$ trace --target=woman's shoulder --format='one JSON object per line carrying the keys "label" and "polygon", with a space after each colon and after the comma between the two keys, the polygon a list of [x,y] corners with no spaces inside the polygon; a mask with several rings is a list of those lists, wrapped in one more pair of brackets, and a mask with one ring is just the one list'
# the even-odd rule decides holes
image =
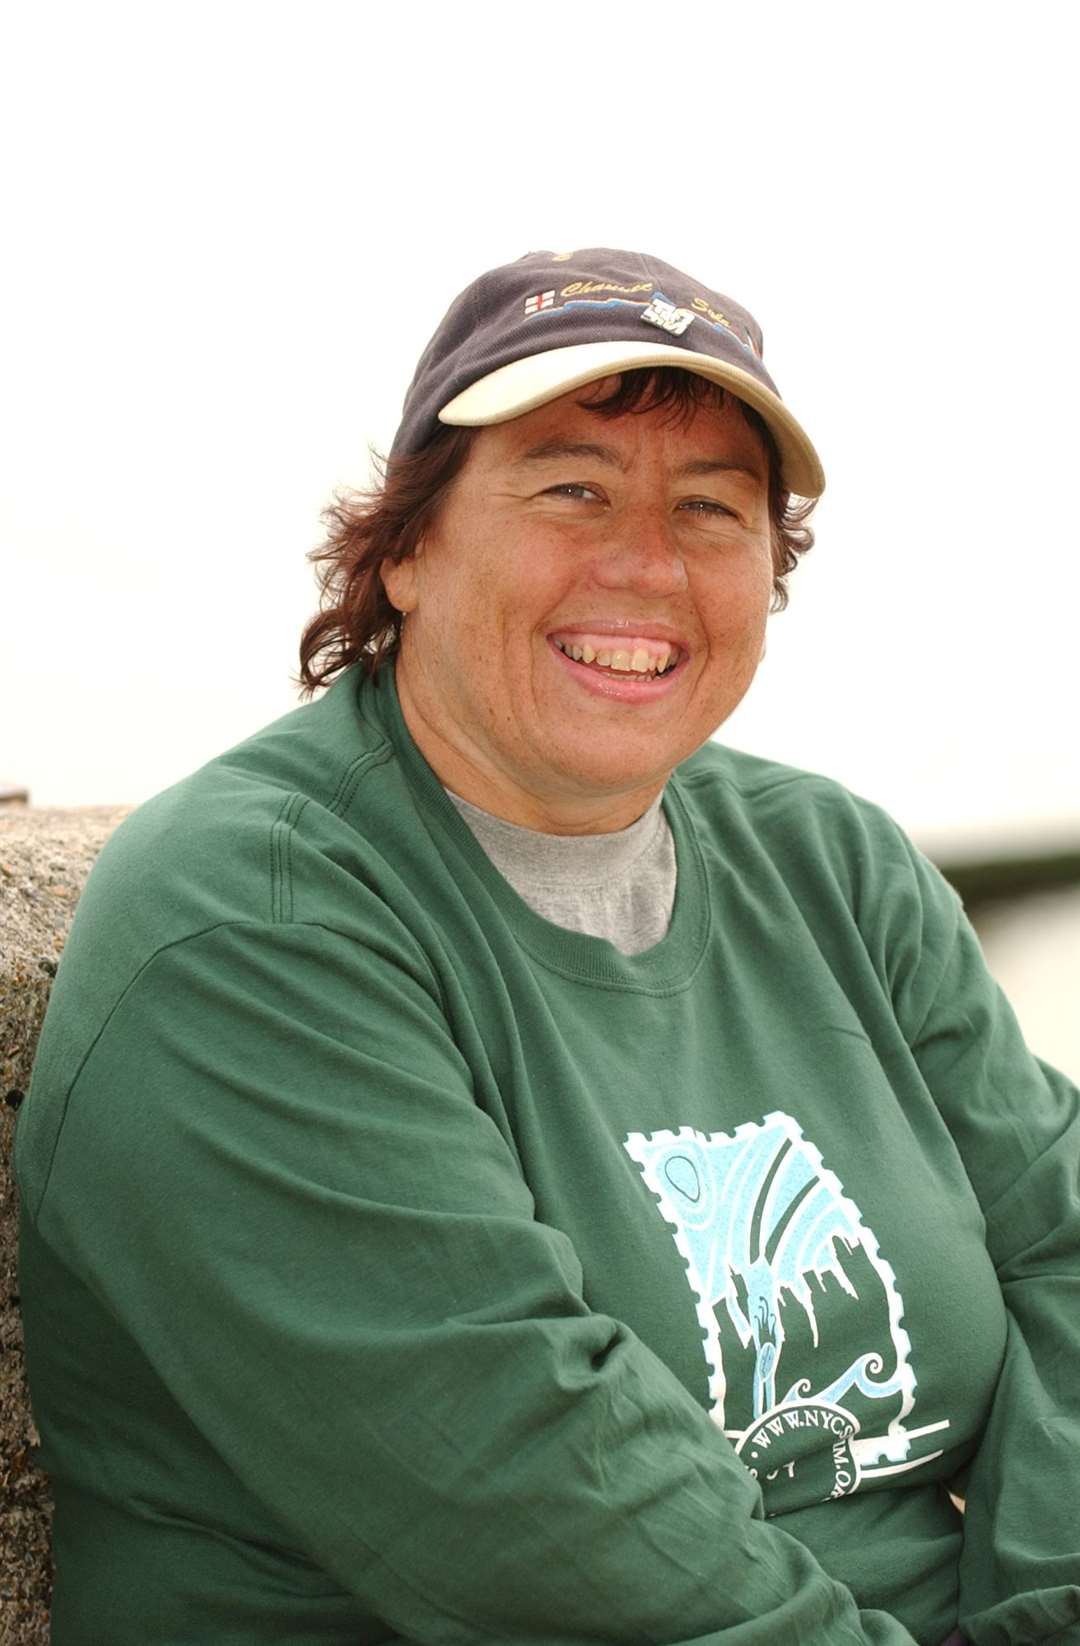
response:
{"label": "woman's shoulder", "polygon": [[715,741],[708,742],[677,768],[674,779],[689,802],[713,809],[721,807],[742,813],[759,827],[789,829],[794,823],[804,828],[824,828],[833,837],[837,829],[853,837],[907,840],[899,824],[879,805],[846,787],[843,783],[823,773],[764,758]]}
{"label": "woman's shoulder", "polygon": [[778,874],[805,900],[833,907],[837,898],[861,919],[877,919],[902,907],[944,922],[950,929],[956,924],[958,901],[954,892],[887,810],[826,775],[763,758],[711,741],[677,769],[672,781],[686,807],[695,834],[750,873]]}
{"label": "woman's shoulder", "polygon": [[161,951],[226,925],[276,925],[293,918],[294,890],[300,880],[329,906],[339,866],[363,849],[356,828],[356,789],[392,765],[392,750],[378,723],[358,712],[356,682],[345,679],[323,696],[268,725],[137,808],[115,829],[94,865],[77,908],[60,971],[79,974],[83,990],[113,998]]}

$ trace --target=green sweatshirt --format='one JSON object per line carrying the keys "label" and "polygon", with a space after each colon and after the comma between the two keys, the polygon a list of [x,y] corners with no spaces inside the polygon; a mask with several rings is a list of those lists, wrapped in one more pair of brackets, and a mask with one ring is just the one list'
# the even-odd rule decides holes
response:
{"label": "green sweatshirt", "polygon": [[[673,925],[662,943],[634,957],[536,916],[494,869],[408,737],[388,669],[373,684],[354,674],[141,809],[111,839],[91,877],[57,979],[16,1149],[24,1209],[22,1288],[33,1399],[56,1499],[54,1646],[253,1643],[754,1646],[775,1642],[936,1646],[959,1622],[979,1646],[1080,1640],[1080,1096],[1028,1054],[951,892],[886,817],[829,782],[709,745],[676,771],[664,795],[679,862]],[[963,1482],[963,1520],[945,1488]]]}

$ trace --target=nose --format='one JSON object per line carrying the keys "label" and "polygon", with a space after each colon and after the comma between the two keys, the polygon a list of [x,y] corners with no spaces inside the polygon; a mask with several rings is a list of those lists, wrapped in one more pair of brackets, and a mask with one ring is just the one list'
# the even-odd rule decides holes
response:
{"label": "nose", "polygon": [[659,510],[635,512],[618,522],[608,542],[596,552],[593,564],[593,576],[598,586],[607,589],[629,589],[646,597],[661,598],[685,591],[688,584],[687,572],[675,531],[665,512]]}

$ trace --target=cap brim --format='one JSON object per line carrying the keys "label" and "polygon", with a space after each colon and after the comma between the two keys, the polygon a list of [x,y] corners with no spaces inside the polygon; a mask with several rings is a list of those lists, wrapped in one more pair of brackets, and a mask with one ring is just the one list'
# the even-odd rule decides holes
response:
{"label": "cap brim", "polygon": [[525,357],[500,367],[472,384],[438,411],[440,422],[457,427],[484,427],[511,420],[591,382],[627,370],[671,366],[692,372],[729,389],[735,396],[754,408],[768,425],[780,453],[783,484],[788,491],[808,499],[820,496],[826,486],[822,466],[812,443],[780,398],[747,372],[712,355],[670,345],[613,341],[565,346]]}

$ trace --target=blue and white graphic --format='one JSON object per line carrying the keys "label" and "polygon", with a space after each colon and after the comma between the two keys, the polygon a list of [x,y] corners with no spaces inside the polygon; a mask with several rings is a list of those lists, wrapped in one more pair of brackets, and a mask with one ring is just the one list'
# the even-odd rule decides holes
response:
{"label": "blue and white graphic", "polygon": [[685,1263],[709,1362],[712,1415],[764,1489],[769,1514],[816,1499],[846,1495],[865,1477],[909,1470],[941,1454],[912,1448],[913,1442],[949,1424],[908,1427],[917,1385],[896,1277],[859,1210],[791,1116],[777,1112],[725,1134],[703,1134],[687,1128],[649,1135],[632,1133],[624,1144],[657,1200]]}
{"label": "blue and white graphic", "polygon": [[641,319],[677,336],[683,334],[696,317],[690,309],[680,308],[657,291],[642,312]]}

